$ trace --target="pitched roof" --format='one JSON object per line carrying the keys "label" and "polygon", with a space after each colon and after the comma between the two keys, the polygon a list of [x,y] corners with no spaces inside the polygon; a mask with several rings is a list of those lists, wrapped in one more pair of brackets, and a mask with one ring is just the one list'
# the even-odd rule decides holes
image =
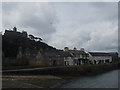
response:
{"label": "pitched roof", "polygon": [[74,55],[82,55],[80,54],[84,55],[87,55],[87,53],[83,51],[77,50],[70,50],[68,51]]}
{"label": "pitched roof", "polygon": [[102,52],[88,52],[93,56],[111,56],[111,54],[110,53]]}

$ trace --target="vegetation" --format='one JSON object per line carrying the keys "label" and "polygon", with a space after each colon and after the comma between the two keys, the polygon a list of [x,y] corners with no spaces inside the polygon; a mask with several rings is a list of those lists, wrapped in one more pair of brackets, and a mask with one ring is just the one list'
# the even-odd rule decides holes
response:
{"label": "vegetation", "polygon": [[18,48],[21,47],[22,47],[22,48],[24,52],[26,48],[34,49],[35,48],[38,50],[44,50],[42,51],[53,50],[57,50],[51,46],[50,46],[43,42],[40,42],[43,40],[41,38],[33,36],[34,35],[29,35],[29,37],[15,36],[8,36],[2,35],[2,46],[3,52],[5,57],[16,57],[16,56],[18,53]]}
{"label": "vegetation", "polygon": [[38,37],[34,37],[34,36],[30,34],[29,37],[31,40],[42,41],[42,39]]}

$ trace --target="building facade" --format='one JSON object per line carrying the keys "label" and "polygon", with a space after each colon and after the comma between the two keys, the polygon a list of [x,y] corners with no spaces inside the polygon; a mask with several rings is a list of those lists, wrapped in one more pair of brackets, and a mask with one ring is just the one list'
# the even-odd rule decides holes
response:
{"label": "building facade", "polygon": [[108,63],[112,63],[113,62],[112,57],[113,56],[109,53],[99,52],[90,52],[88,53],[89,55],[89,59],[92,63],[93,64],[97,64]]}
{"label": "building facade", "polygon": [[68,64],[64,64],[67,65],[75,65],[88,64],[89,62],[89,55],[85,52],[83,48],[79,50],[78,51],[75,47],[73,50],[68,50],[70,49],[65,47],[64,50],[64,52],[66,52],[70,53],[71,56],[69,56],[65,58],[64,57],[64,62]]}

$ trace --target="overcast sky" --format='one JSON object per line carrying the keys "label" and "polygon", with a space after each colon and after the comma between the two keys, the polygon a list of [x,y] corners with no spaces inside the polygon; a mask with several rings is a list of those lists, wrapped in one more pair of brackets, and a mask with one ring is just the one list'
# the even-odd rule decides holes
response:
{"label": "overcast sky", "polygon": [[16,2],[5,2],[3,3],[2,4],[2,18],[3,30],[6,29],[13,28],[14,26],[18,27],[19,32],[20,31],[24,30],[28,32],[28,34],[33,34],[34,36],[38,36],[42,38],[44,42],[58,49],[62,49],[67,46],[71,49],[75,47],[78,49],[83,48],[87,51],[118,51],[118,3],[116,2],[77,2],[55,2],[43,2],[39,3],[39,2],[35,3],[27,2],[22,2],[24,3],[19,2],[15,3]]}

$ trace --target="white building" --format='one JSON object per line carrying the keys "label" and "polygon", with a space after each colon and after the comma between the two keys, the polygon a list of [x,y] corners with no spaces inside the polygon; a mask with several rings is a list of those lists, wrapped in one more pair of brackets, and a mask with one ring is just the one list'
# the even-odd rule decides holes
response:
{"label": "white building", "polygon": [[69,50],[69,48],[67,47],[64,48],[64,54],[65,52],[70,54],[65,55],[67,56],[65,57],[64,58],[65,65],[75,65],[88,64],[89,59],[89,55],[84,51],[84,48],[82,48],[79,50],[78,51],[75,47],[73,50]]}
{"label": "white building", "polygon": [[112,61],[112,55],[110,53],[96,52],[91,52],[87,53],[89,54],[89,60],[94,64],[108,63],[111,63]]}
{"label": "white building", "polygon": [[64,57],[64,63],[65,61],[64,65],[66,66],[70,65],[74,65],[74,61],[73,61],[72,57],[71,57],[67,56],[69,57]]}

